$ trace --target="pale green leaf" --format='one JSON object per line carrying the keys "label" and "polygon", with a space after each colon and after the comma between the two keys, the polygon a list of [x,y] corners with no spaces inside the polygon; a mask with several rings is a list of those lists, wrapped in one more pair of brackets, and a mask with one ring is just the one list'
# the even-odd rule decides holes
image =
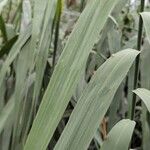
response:
{"label": "pale green leaf", "polygon": [[135,125],[135,122],[127,119],[125,120],[126,119],[122,120],[115,125],[109,133],[107,137],[106,142],[105,140],[101,148],[99,149],[102,150],[128,150],[129,145],[132,135]]}
{"label": "pale green leaf", "polygon": [[0,14],[1,14],[3,9],[6,5],[8,2],[8,0],[1,0],[0,3]]}
{"label": "pale green leaf", "polygon": [[[30,46],[30,41],[28,41],[22,49],[22,50],[19,55],[17,60],[16,67],[16,81],[15,88],[13,96],[14,101],[15,99],[14,116],[14,125],[13,132],[12,147],[13,145],[15,150],[16,143],[19,141],[20,134],[19,131],[20,133],[19,127],[21,127],[20,125],[22,122],[20,120],[20,117],[22,117],[23,103],[24,98],[27,79],[27,75],[29,67],[28,60],[28,58],[30,53],[29,44]],[[20,121],[20,123],[18,122]]]}
{"label": "pale green leaf", "polygon": [[[143,46],[143,49],[140,56],[141,58],[141,87],[150,90],[150,66],[149,68],[150,60],[150,44],[147,39],[148,38],[145,38]],[[149,117],[150,113],[148,113],[148,111],[144,103],[142,103],[142,116],[141,114],[142,126],[143,135],[142,144],[143,150],[145,150],[149,149],[150,145],[149,138],[150,140],[150,130]]]}
{"label": "pale green leaf", "polygon": [[143,19],[144,25],[146,32],[146,34],[148,38],[149,44],[150,42],[150,12],[144,12],[142,13],[141,14],[141,15]]}
{"label": "pale green leaf", "polygon": [[150,91],[146,89],[142,88],[139,88],[133,91],[133,92],[139,96],[142,100],[146,106],[149,112],[150,112]]}
{"label": "pale green leaf", "polygon": [[35,55],[37,48],[37,42],[39,41],[40,37],[40,35],[42,27],[43,23],[42,25],[44,19],[44,15],[46,10],[46,5],[47,7],[48,0],[33,0],[34,2],[33,16],[32,23],[32,29],[31,33],[32,33],[31,39],[30,50],[30,55],[29,60],[31,65],[30,68],[30,74],[33,69],[35,64],[34,62],[35,56]]}
{"label": "pale green leaf", "polygon": [[48,52],[51,41],[52,31],[52,27],[55,13],[56,9],[57,0],[51,0],[48,2],[48,6],[46,10],[44,23],[43,27],[39,44],[37,51],[38,54],[36,58],[36,75],[35,86],[33,98],[33,102],[37,100],[39,96],[40,91],[42,82],[43,81],[43,77],[45,69],[48,56]]}
{"label": "pale green leaf", "polygon": [[9,67],[16,57],[20,51],[23,46],[29,38],[31,34],[31,26],[28,26],[27,30],[24,32],[20,34],[19,38],[12,48],[7,57],[5,61],[2,66],[1,70],[0,71],[0,86],[1,86],[4,79],[7,71]]}
{"label": "pale green leaf", "polygon": [[12,99],[10,99],[6,105],[0,113],[0,134],[2,132],[4,128],[7,123],[7,122],[10,118],[12,115],[14,107],[14,100]]}
{"label": "pale green leaf", "polygon": [[86,150],[91,141],[99,125],[108,109],[117,90],[120,84],[126,75],[133,62],[135,58],[139,52],[135,50],[128,49],[122,51],[115,54],[104,63],[97,71],[78,101],[76,106],[72,113],[68,123],[57,144],[55,148],[55,150],[75,150],[79,149]]}
{"label": "pale green leaf", "polygon": [[107,0],[109,1],[101,0],[91,0],[88,4],[81,15],[71,35],[56,66],[50,82],[44,96],[38,112],[30,132],[24,149],[27,150],[45,150],[58,124],[64,112],[71,97],[74,92],[77,85],[81,77],[82,69],[85,67],[88,56],[94,44],[98,38],[99,34],[103,27],[111,11],[114,7],[118,0]]}
{"label": "pale green leaf", "polygon": [[120,118],[117,114],[118,114],[118,111],[120,107],[122,100],[123,96],[123,92],[124,84],[122,83],[119,87],[115,95],[111,104],[108,112],[110,112],[108,114],[109,120],[107,128],[109,132],[111,128],[118,122]]}

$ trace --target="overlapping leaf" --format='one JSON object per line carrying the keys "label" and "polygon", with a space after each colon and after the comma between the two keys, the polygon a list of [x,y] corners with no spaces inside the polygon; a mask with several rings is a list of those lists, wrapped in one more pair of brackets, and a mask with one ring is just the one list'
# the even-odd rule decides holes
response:
{"label": "overlapping leaf", "polygon": [[146,32],[149,42],[150,44],[150,12],[144,12],[142,13],[141,14],[141,15],[143,19],[144,25]]}
{"label": "overlapping leaf", "polygon": [[135,94],[136,94],[142,99],[148,110],[150,113],[150,91],[146,89],[142,88],[140,88],[133,91]]}
{"label": "overlapping leaf", "polygon": [[118,122],[112,129],[108,135],[106,141],[105,140],[101,148],[99,149],[102,150],[128,150],[129,145],[132,135],[135,125],[135,122],[130,120],[123,120],[119,122]]}
{"label": "overlapping leaf", "polygon": [[[150,49],[149,51],[150,47],[150,44],[147,39],[146,37],[144,41],[143,49],[140,56],[141,58],[141,87],[150,90],[150,75],[149,77],[150,71],[149,65],[150,63]],[[150,130],[149,117],[148,117],[150,113],[148,113],[148,111],[144,103],[142,103],[142,113],[141,117],[142,123],[142,132],[143,130],[142,136],[143,134],[142,144],[143,150],[147,150],[150,146],[150,141],[149,143],[150,135]]]}
{"label": "overlapping leaf", "polygon": [[55,150],[68,150],[87,149],[95,133],[97,128],[102,120],[110,105],[115,93],[119,86],[122,81],[126,75],[133,62],[135,58],[139,52],[135,50],[131,50],[127,49],[129,50],[124,50],[115,54],[102,65],[97,71],[87,87],[84,91],[78,102],[76,106],[62,135],[55,148]]}
{"label": "overlapping leaf", "polygon": [[14,60],[20,51],[23,46],[29,38],[31,34],[31,26],[28,26],[27,30],[25,32],[21,33],[18,40],[14,45],[8,55],[7,58],[4,63],[0,71],[0,87],[2,84],[3,80],[10,65]]}
{"label": "overlapping leaf", "polygon": [[44,96],[38,112],[29,135],[24,150],[31,150],[37,149],[41,150],[45,150],[59,122],[68,103],[73,93],[80,78],[83,69],[86,63],[89,53],[97,39],[98,39],[99,33],[103,27],[111,11],[114,7],[118,0],[107,0],[109,1],[101,0],[103,1],[97,0],[90,1],[85,9],[81,15],[76,26],[73,31],[57,64],[53,74],[50,82]]}

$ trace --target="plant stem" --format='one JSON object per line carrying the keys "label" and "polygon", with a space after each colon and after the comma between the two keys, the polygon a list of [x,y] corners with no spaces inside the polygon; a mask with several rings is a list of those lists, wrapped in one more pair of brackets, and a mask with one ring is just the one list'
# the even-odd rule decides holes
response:
{"label": "plant stem", "polygon": [[83,0],[81,1],[80,12],[84,11],[83,10],[85,5],[85,0]]}
{"label": "plant stem", "polygon": [[[139,16],[139,24],[138,33],[137,46],[137,50],[141,51],[142,39],[143,25],[143,21],[141,16]],[[135,65],[134,80],[134,88],[135,90],[138,86],[139,73],[139,69],[140,55],[138,55],[136,59]],[[132,119],[133,121],[135,112],[136,100],[136,94],[133,94],[132,105],[131,119]],[[141,0],[141,5],[140,12],[143,12],[144,11],[145,1],[146,0]]]}
{"label": "plant stem", "polygon": [[54,23],[55,27],[56,25],[55,30],[54,44],[54,48],[53,59],[52,63],[53,71],[55,66],[56,60],[57,51],[59,36],[59,29],[61,16],[62,8],[62,1],[60,0],[58,2],[56,14]]}

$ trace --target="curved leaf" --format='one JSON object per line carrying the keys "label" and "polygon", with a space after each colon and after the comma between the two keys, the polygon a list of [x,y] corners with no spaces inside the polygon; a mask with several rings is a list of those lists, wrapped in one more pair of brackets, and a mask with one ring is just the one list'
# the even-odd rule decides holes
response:
{"label": "curved leaf", "polygon": [[115,94],[115,93],[119,86],[122,81],[126,75],[134,60],[138,53],[140,53],[135,50],[128,49],[122,51],[115,54],[110,58],[98,69],[90,82],[87,87],[83,92],[75,108],[72,113],[68,123],[57,144],[55,148],[55,150],[82,150],[87,149],[87,148],[91,141],[98,127],[109,107]]}
{"label": "curved leaf", "polygon": [[146,89],[142,88],[139,88],[133,91],[133,92],[139,96],[142,100],[146,106],[149,112],[150,112],[150,91]]}
{"label": "curved leaf", "polygon": [[106,142],[105,140],[101,148],[99,149],[102,150],[128,150],[129,145],[132,135],[135,125],[135,122],[127,119],[123,119],[125,120],[122,120],[115,125],[110,132],[107,137]]}

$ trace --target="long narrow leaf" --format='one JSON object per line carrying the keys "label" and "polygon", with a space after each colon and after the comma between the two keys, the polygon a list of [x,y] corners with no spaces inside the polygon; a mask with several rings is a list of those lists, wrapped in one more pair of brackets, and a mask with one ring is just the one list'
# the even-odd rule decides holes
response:
{"label": "long narrow leaf", "polygon": [[142,13],[141,14],[141,15],[143,19],[144,25],[146,32],[149,42],[150,44],[150,12],[144,12]]}
{"label": "long narrow leaf", "polygon": [[[13,144],[15,150],[16,143],[20,140],[19,139],[20,135],[19,130],[20,132],[19,128],[21,123],[20,118],[22,114],[23,105],[23,101],[25,90],[25,88],[27,80],[27,75],[29,67],[28,60],[29,54],[30,48],[29,50],[30,41],[28,41],[22,49],[22,50],[19,55],[16,64],[16,81],[15,88],[13,96],[15,101],[14,114],[15,115],[14,119],[15,121],[13,131],[13,135],[12,146]],[[20,124],[19,122],[20,120]]]}
{"label": "long narrow leaf", "polygon": [[[142,88],[140,88],[133,91],[133,92],[139,96],[142,100],[145,105],[141,108],[143,108],[142,111],[142,119],[143,123],[142,121],[143,138],[142,140],[143,142],[142,146],[143,150],[145,150],[149,149],[150,144],[149,142],[150,134],[149,136],[150,130],[149,120],[150,106],[150,91],[146,89]],[[148,110],[149,112],[146,111]]]}
{"label": "long narrow leaf", "polygon": [[42,32],[38,49],[38,51],[36,66],[36,75],[35,86],[33,98],[33,101],[36,101],[38,98],[40,91],[42,82],[45,69],[48,56],[48,52],[51,41],[52,31],[52,27],[55,13],[56,9],[57,0],[51,0],[50,2],[49,0],[48,6],[46,10],[46,14],[45,15],[46,17],[44,21],[44,26]]}
{"label": "long narrow leaf", "polygon": [[6,73],[10,65],[14,60],[20,51],[23,46],[29,38],[31,34],[31,26],[29,26],[27,30],[23,33],[20,34],[19,38],[12,48],[7,57],[0,71],[0,86],[1,86]]}
{"label": "long narrow leaf", "polygon": [[138,53],[137,51],[133,50],[124,50],[120,52],[119,52],[114,55],[109,59],[99,68],[91,81],[88,86],[84,91],[77,104],[63,133],[55,148],[55,150],[72,150],[83,149],[81,150],[87,149],[87,148],[95,133],[98,127],[109,107],[115,94],[115,93],[119,86],[122,81],[126,75],[134,60]]}
{"label": "long narrow leaf", "polygon": [[7,122],[11,116],[13,112],[14,106],[14,101],[12,98],[6,105],[0,113],[0,133],[1,133],[5,126]]}
{"label": "long narrow leaf", "polygon": [[[141,87],[146,89],[150,90],[150,70],[149,66],[150,62],[150,52],[149,47],[150,49],[150,44],[146,38],[144,41],[143,49],[140,56],[141,58]],[[142,123],[142,136],[143,134],[142,142],[142,146],[143,150],[145,150],[149,149],[150,145],[149,138],[150,140],[150,127],[149,118],[150,114],[147,109],[144,103],[142,103],[142,113],[141,117]]]}
{"label": "long narrow leaf", "polygon": [[99,33],[102,29],[111,11],[114,7],[118,0],[91,0],[81,15],[75,28],[73,31],[57,64],[45,94],[34,122],[30,132],[24,150],[45,150],[58,124],[76,87],[81,75],[83,69],[86,63],[89,53],[97,39],[98,39]]}
{"label": "long narrow leaf", "polygon": [[31,33],[32,32],[31,40],[30,49],[30,56],[29,60],[31,65],[30,68],[30,70],[31,72],[34,67],[34,64],[35,54],[37,47],[37,42],[38,42],[40,37],[39,36],[41,32],[42,24],[46,8],[47,2],[49,1],[45,0],[34,0],[34,2],[35,6],[34,4],[33,14],[32,29]]}

